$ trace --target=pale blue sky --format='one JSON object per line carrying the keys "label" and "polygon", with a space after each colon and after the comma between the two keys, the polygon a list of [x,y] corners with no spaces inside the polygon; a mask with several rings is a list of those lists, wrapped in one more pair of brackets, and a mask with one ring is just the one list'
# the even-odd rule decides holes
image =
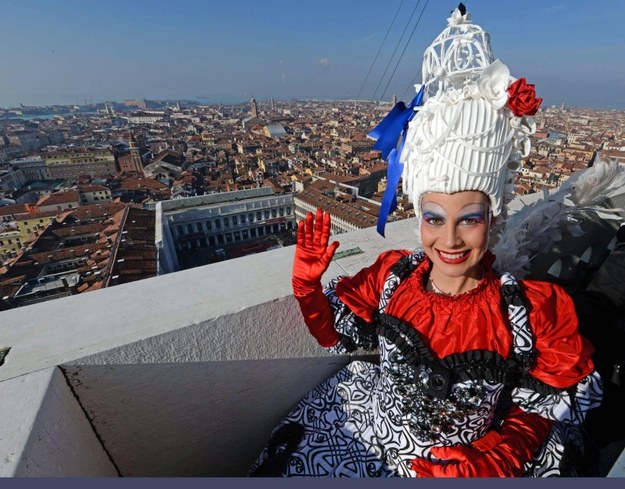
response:
{"label": "pale blue sky", "polygon": [[[255,98],[349,98],[357,95],[398,7],[403,4],[362,93],[360,98],[379,98],[424,5],[428,4],[384,97],[389,100],[394,93],[407,100],[413,93],[406,91],[419,72],[423,51],[446,24],[446,18],[458,2],[437,0],[335,0],[0,0],[0,107],[20,104],[77,103],[144,97],[150,99],[211,97],[216,101]],[[513,76],[528,78],[548,105],[564,103],[576,106],[625,108],[625,1],[467,0],[466,4],[475,21],[491,34],[493,53],[510,67]],[[390,58],[413,10],[418,3],[417,11],[394,58]],[[386,79],[381,75],[391,59]]]}

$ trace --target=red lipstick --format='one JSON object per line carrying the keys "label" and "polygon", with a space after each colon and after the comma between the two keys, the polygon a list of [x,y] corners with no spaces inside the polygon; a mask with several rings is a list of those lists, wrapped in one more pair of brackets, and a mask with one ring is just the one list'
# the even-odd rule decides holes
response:
{"label": "red lipstick", "polygon": [[[469,259],[470,254],[470,250],[466,250],[461,253],[454,253],[441,252],[440,250],[436,250],[439,257],[443,263],[453,265],[462,263]],[[450,255],[454,255],[456,258],[450,258]],[[449,256],[443,256],[443,253]]]}

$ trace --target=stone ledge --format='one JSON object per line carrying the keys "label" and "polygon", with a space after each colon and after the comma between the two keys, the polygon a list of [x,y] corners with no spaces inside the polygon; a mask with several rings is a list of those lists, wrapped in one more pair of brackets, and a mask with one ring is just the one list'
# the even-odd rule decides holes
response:
{"label": "stone ledge", "polygon": [[0,444],[2,456],[0,460],[0,477],[85,477],[89,476],[106,477],[117,477],[117,472],[97,438],[62,374],[58,368],[51,368],[5,381],[0,383],[0,394],[3,401],[0,407]]}

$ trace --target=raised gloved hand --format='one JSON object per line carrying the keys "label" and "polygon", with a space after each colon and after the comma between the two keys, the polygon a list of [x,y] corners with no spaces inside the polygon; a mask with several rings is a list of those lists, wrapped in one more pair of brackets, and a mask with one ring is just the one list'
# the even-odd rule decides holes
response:
{"label": "raised gloved hand", "polygon": [[314,287],[318,285],[324,272],[326,271],[339,244],[336,240],[328,246],[330,231],[331,217],[329,213],[324,213],[322,209],[317,209],[315,218],[311,212],[307,212],[306,219],[299,222],[298,226],[297,243],[293,271],[293,280],[294,292],[298,292],[296,287]]}
{"label": "raised gloved hand", "polygon": [[552,422],[535,414],[526,413],[513,404],[499,432],[493,430],[470,446],[434,447],[431,451],[433,457],[438,458],[439,462],[433,462],[426,459],[417,458],[412,461],[411,466],[419,477],[515,477],[523,475],[525,463],[529,461],[549,433]]}
{"label": "raised gloved hand", "polygon": [[316,216],[308,212],[305,221],[299,221],[298,228],[297,243],[293,268],[292,283],[294,295],[298,301],[306,324],[321,346],[328,347],[336,344],[339,337],[334,327],[334,318],[320,281],[323,274],[327,269],[338,246],[339,242],[334,242],[329,245],[330,227],[331,217],[329,213],[324,213],[322,209],[317,209]]}

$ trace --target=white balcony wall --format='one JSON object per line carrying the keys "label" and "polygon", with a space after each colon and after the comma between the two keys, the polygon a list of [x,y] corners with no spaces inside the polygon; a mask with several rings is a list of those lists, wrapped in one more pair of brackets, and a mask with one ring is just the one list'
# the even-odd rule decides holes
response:
{"label": "white balcony wall", "polygon": [[[290,278],[294,246],[259,254],[0,313],[0,347],[12,347],[0,371],[0,418],[9,426],[22,426],[10,439],[0,438],[0,450],[15,462],[4,466],[4,475],[77,476],[68,458],[73,458],[71,450],[48,451],[45,444],[31,443],[38,430],[54,433],[58,426],[65,426],[72,451],[79,447],[91,463],[82,464],[91,475],[154,476],[222,476],[243,475],[268,439],[272,428],[306,392],[340,368],[350,359],[327,354],[308,334],[291,291]],[[378,253],[390,247],[411,247],[414,241],[413,220],[389,224],[386,241],[371,228],[338,236],[342,250],[362,251],[334,261],[323,280],[352,273],[373,262]],[[20,397],[29,391],[23,385],[29,378],[38,378],[37,396],[29,396],[29,422],[22,419],[25,414]],[[39,472],[29,472],[22,461],[37,460]]]}
{"label": "white balcony wall", "polygon": [[17,477],[94,476],[103,477],[116,476],[117,472],[96,436],[69,387],[64,377],[58,368],[49,368],[20,376],[0,383],[2,402],[0,421],[0,477]]}

